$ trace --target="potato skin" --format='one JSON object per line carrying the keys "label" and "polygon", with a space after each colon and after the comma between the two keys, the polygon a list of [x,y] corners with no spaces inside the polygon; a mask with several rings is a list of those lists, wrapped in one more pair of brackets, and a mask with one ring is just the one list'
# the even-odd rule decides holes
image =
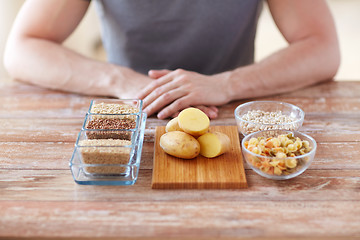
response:
{"label": "potato skin", "polygon": [[167,132],[176,131],[182,131],[182,130],[179,126],[178,121],[178,117],[174,117],[176,118],[171,119],[167,124],[165,128],[166,133]]}
{"label": "potato skin", "polygon": [[192,136],[191,135],[181,131],[172,131],[162,135],[160,138],[160,146],[167,154],[180,158],[186,159],[190,159],[194,158],[199,155],[200,151],[200,145],[198,141]]}

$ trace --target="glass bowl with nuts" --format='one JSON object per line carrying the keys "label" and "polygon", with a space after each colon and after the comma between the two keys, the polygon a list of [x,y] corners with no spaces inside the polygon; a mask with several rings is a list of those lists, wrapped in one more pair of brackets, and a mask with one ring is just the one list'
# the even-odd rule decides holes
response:
{"label": "glass bowl with nuts", "polygon": [[299,132],[283,130],[267,130],[248,134],[250,135],[245,136],[241,143],[243,155],[247,163],[255,172],[264,177],[276,180],[283,180],[292,178],[298,176],[306,170],[314,159],[317,147],[316,141],[311,137],[305,134]]}
{"label": "glass bowl with nuts", "polygon": [[282,129],[293,131],[297,131],[301,127],[303,123],[305,114],[303,110],[296,106],[288,103],[275,101],[252,101],[240,105],[235,109],[234,113],[239,132],[245,136],[251,133],[259,131],[267,130]]}

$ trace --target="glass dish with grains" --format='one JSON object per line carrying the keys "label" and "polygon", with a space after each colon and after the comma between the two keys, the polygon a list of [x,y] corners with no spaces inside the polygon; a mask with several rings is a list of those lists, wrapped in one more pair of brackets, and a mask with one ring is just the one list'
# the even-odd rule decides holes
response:
{"label": "glass dish with grains", "polygon": [[280,180],[290,179],[299,175],[307,169],[313,160],[315,156],[317,145],[315,140],[311,137],[305,134],[296,131],[278,130],[266,130],[248,134],[250,135],[245,136],[241,143],[243,155],[246,161],[251,168],[260,175],[271,179]]}
{"label": "glass dish with grains", "polygon": [[75,182],[79,184],[94,185],[131,185],[135,183],[137,179],[139,170],[145,127],[147,116],[142,110],[142,100],[132,99],[96,99],[91,101],[89,109],[86,114],[82,128],[76,141],[74,151],[70,161],[70,166]]}
{"label": "glass dish with grains", "polygon": [[296,106],[288,103],[275,101],[251,101],[238,106],[235,110],[234,113],[237,125],[239,132],[245,136],[249,134],[254,132],[266,130],[283,129],[287,130],[296,131],[302,126],[304,120],[305,114],[303,110]]}

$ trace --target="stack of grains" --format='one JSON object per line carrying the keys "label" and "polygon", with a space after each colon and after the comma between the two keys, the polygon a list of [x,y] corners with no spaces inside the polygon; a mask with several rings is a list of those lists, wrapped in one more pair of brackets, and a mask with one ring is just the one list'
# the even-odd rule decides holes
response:
{"label": "stack of grains", "polygon": [[132,131],[125,131],[136,128],[136,119],[139,109],[126,104],[105,103],[93,104],[85,126],[85,130],[96,130],[87,132],[87,139],[81,140],[78,142],[78,146],[80,146],[82,158],[85,164],[103,164],[100,166],[90,166],[86,167],[86,172],[94,174],[122,174],[126,172],[126,167],[118,165],[125,165],[129,163],[132,146],[131,138],[132,134]]}
{"label": "stack of grains", "polygon": [[[119,130],[128,129],[134,129],[136,126],[136,120],[137,116],[138,108],[125,104],[103,103],[93,104],[90,113],[95,115],[90,115],[85,127],[87,129]],[[88,134],[90,139],[105,139],[109,138],[118,139],[124,139],[131,140],[131,132],[121,131],[95,131]]]}

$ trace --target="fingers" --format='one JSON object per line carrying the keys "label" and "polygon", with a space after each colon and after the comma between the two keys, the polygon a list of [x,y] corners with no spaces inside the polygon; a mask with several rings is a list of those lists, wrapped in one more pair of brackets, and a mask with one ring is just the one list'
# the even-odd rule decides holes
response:
{"label": "fingers", "polygon": [[142,99],[146,98],[149,95],[156,89],[162,85],[163,85],[172,80],[172,78],[168,77],[170,78],[164,77],[168,74],[172,72],[172,71],[164,69],[162,70],[150,70],[148,74],[149,74],[149,77],[154,79],[157,81],[154,81],[147,86],[141,91],[137,94],[137,98]]}
{"label": "fingers", "polygon": [[184,96],[184,97],[179,98],[167,106],[162,109],[157,115],[158,118],[160,119],[164,119],[170,117],[171,117],[177,114],[182,110],[191,106],[187,103],[189,102],[189,98],[188,96]]}
{"label": "fingers", "polygon": [[179,89],[176,83],[172,82],[169,82],[155,89],[144,98],[143,97],[143,102],[144,108],[148,107],[150,105],[154,105],[155,103],[157,104],[166,105],[170,103],[176,98],[183,96],[181,89]]}
{"label": "fingers", "polygon": [[203,111],[210,119],[214,119],[217,118],[218,114],[218,108],[214,106],[210,106],[198,105],[199,106],[194,106],[197,108]]}
{"label": "fingers", "polygon": [[208,106],[210,109],[217,113],[218,113],[219,110],[218,109],[216,106]]}
{"label": "fingers", "polygon": [[[165,90],[159,97],[156,93],[148,95],[144,100],[144,111],[150,116],[163,108],[177,99],[179,99],[184,96],[183,92],[180,90],[175,89],[171,89],[169,90]],[[177,111],[177,109],[174,109],[173,112],[168,113],[164,118],[171,116],[173,113]]]}
{"label": "fingers", "polygon": [[[175,117],[184,109],[188,107],[191,107],[190,103],[192,102],[190,97],[187,95],[185,96],[177,99],[173,102],[172,103],[165,107],[158,113],[157,117],[160,119],[164,119],[170,117]],[[195,105],[194,107],[198,108],[204,112],[210,119],[214,119],[218,117],[218,108],[215,106]]]}
{"label": "fingers", "polygon": [[[163,85],[171,81],[171,78],[166,77],[166,75],[162,76],[164,77],[160,77],[160,78],[153,81],[144,88],[137,96],[139,99],[143,99],[143,100],[151,94],[156,89],[157,89]],[[158,89],[157,91],[159,91]]]}
{"label": "fingers", "polygon": [[[214,106],[196,105],[198,104],[202,104],[201,92],[198,91],[199,87],[194,87],[194,82],[198,77],[204,81],[201,77],[196,74],[180,69],[173,71],[164,69],[162,70],[150,70],[148,74],[150,78],[157,79],[148,85],[148,86],[144,88],[139,96],[143,101],[144,110],[149,116],[157,112],[158,112],[158,118],[163,119],[169,117],[177,116],[180,111],[191,105],[196,107],[203,111],[209,118],[213,119],[218,116],[218,108]],[[200,85],[202,83],[195,85],[195,86]]]}
{"label": "fingers", "polygon": [[176,118],[179,114],[181,112],[178,111],[174,113],[171,115],[172,118]]}
{"label": "fingers", "polygon": [[[143,99],[143,104],[145,113],[146,111],[150,115],[154,113],[159,111],[174,101],[183,97],[188,94],[187,88],[189,88],[189,84],[186,84],[183,77],[178,75],[180,71],[172,71],[169,73],[158,79],[151,84],[149,84],[156,87],[147,95]],[[167,71],[161,71],[161,73],[165,73]]]}
{"label": "fingers", "polygon": [[165,69],[161,69],[163,70],[149,70],[148,75],[150,78],[157,79],[164,76],[172,71]]}

